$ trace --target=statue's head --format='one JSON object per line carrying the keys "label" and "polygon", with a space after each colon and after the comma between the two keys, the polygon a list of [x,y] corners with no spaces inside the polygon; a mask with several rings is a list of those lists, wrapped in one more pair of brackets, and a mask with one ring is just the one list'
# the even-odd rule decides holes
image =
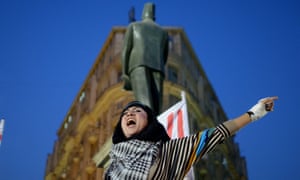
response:
{"label": "statue's head", "polygon": [[153,19],[151,20],[155,21],[155,5],[152,3],[146,3],[144,6],[142,17],[143,21],[145,19]]}

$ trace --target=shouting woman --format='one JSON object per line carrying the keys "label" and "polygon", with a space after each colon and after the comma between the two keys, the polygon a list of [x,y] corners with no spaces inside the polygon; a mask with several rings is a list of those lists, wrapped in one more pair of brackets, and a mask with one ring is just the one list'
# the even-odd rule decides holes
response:
{"label": "shouting woman", "polygon": [[179,139],[170,139],[162,125],[158,121],[152,110],[147,106],[137,101],[130,102],[123,110],[118,123],[114,131],[112,140],[113,144],[112,148],[110,152],[111,163],[105,174],[105,180],[124,180],[128,179],[143,180],[151,179],[168,180],[172,179],[179,180],[183,179],[195,161],[214,149],[216,145],[221,143],[228,137],[234,134],[240,129],[250,123],[262,118],[269,112],[273,110],[274,102],[277,98],[277,96],[260,99],[258,103],[251,108],[245,113],[234,119],[222,123],[215,127],[209,128],[192,135]]}

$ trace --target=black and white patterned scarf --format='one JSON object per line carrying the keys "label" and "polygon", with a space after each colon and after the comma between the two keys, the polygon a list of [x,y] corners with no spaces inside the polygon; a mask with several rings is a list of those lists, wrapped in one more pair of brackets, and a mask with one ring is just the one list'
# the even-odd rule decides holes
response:
{"label": "black and white patterned scarf", "polygon": [[123,142],[113,145],[110,153],[110,157],[112,161],[110,166],[106,173],[106,179],[119,180],[130,180],[134,179],[138,180],[147,179],[150,168],[154,161],[158,155],[160,146],[160,142],[156,142],[143,141],[134,139],[127,141]]}

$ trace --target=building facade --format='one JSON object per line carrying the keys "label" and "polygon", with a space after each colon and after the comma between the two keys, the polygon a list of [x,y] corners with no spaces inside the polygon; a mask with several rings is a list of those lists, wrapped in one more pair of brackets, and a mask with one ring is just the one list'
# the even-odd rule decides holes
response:
{"label": "building facade", "polygon": [[[121,79],[121,54],[124,35],[127,27],[114,27],[108,37],[105,43],[80,90],[57,133],[58,137],[54,144],[53,152],[48,155],[45,173],[45,180],[67,179],[82,180],[91,180],[102,179],[105,169],[109,163],[108,153],[111,145],[111,136],[123,107],[130,101],[135,99],[132,92],[123,90],[123,83]],[[165,68],[166,76],[164,84],[163,111],[165,110],[180,100],[181,96],[181,91],[185,91],[187,103],[190,129],[191,133],[211,127],[228,120],[217,97],[202,68],[199,60],[193,50],[183,29],[179,27],[163,27],[169,32],[169,51],[168,60]],[[240,156],[239,147],[234,141],[234,137],[231,137],[202,159],[195,165],[194,172],[197,179],[217,180],[232,179],[247,179],[247,173],[246,162],[244,158]]]}

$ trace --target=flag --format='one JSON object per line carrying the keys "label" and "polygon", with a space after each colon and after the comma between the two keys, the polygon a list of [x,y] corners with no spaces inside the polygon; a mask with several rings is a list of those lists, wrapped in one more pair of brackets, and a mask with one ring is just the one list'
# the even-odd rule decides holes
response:
{"label": "flag", "polygon": [[0,146],[1,144],[3,135],[4,125],[4,119],[1,119],[0,122]]}
{"label": "flag", "polygon": [[181,94],[182,100],[177,103],[161,114],[157,117],[158,121],[164,126],[168,134],[171,139],[177,138],[181,138],[189,135],[189,131],[188,118],[186,101],[185,96],[185,94],[182,90]]}
{"label": "flag", "polygon": [[[182,91],[181,94],[181,101],[180,101],[168,109],[157,117],[158,121],[163,125],[171,139],[181,138],[189,135],[188,113],[187,109],[187,105],[184,91]],[[184,180],[194,180],[194,176],[193,169],[192,167],[191,169],[185,177]]]}

